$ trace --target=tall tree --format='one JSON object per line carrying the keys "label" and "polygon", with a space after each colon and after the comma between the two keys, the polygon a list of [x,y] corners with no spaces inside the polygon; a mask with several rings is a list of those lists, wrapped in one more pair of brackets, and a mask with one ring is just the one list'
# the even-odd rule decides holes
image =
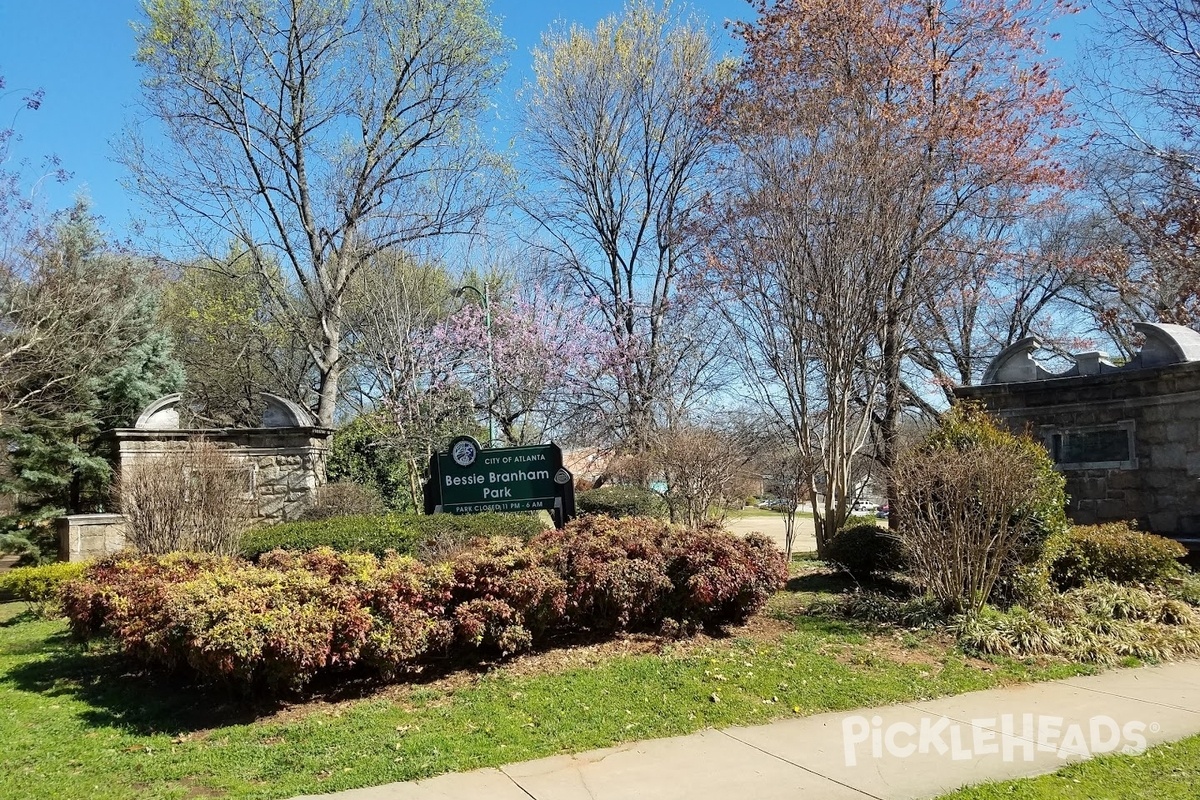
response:
{"label": "tall tree", "polygon": [[458,383],[454,372],[462,357],[459,345],[448,336],[442,324],[459,306],[454,297],[455,283],[441,264],[415,261],[399,252],[380,252],[357,276],[348,309],[349,346],[354,356],[352,397],[361,413],[357,424],[367,428],[375,447],[403,460],[410,505],[419,509],[422,505],[420,477],[430,454],[457,433],[478,432],[472,395]]}
{"label": "tall tree", "polygon": [[1091,232],[1091,262],[1081,294],[1083,301],[1093,312],[1102,328],[1128,356],[1136,351],[1136,336],[1131,322],[1163,322],[1200,327],[1200,184],[1200,175],[1182,152],[1177,159],[1166,152],[1158,156],[1127,150],[1115,150],[1095,159],[1090,188],[1101,204]]}
{"label": "tall tree", "polygon": [[[1025,208],[1021,217],[998,216],[984,225],[970,220],[970,236],[948,249],[947,270],[952,279],[942,292],[924,298],[915,318],[917,332],[908,349],[914,368],[905,380],[914,404],[925,403],[920,391],[931,385],[940,389],[947,404],[953,401],[953,387],[978,383],[993,356],[1024,337],[1037,336],[1045,346],[1066,353],[1089,349],[1090,343],[1079,336],[1093,327],[1080,305],[1080,291],[1089,284],[1093,260],[1092,212],[1067,211],[1061,207]],[[939,237],[942,248],[953,241],[949,232]]]}
{"label": "tall tree", "polygon": [[313,397],[314,367],[306,346],[307,338],[272,313],[272,297],[287,298],[285,289],[268,290],[263,284],[268,278],[277,285],[282,279],[278,269],[271,271],[249,266],[253,260],[244,253],[232,252],[218,263],[202,260],[187,264],[166,289],[159,317],[172,338],[174,351],[188,375],[183,390],[187,414],[200,416],[197,427],[256,425],[261,417],[261,391],[281,394],[306,406]]}
{"label": "tall tree", "polygon": [[1130,321],[1161,321],[1200,327],[1200,155],[1195,142],[1200,123],[1200,10],[1195,3],[1181,0],[1104,0],[1096,5],[1103,21],[1102,36],[1089,50],[1084,84],[1096,140],[1088,155],[1090,195],[1100,206],[1094,240],[1093,279],[1084,294],[1102,327],[1126,353],[1137,347]]}
{"label": "tall tree", "polygon": [[534,53],[535,80],[526,112],[530,171],[545,189],[529,200],[526,209],[544,234],[550,265],[585,311],[598,315],[616,351],[631,356],[615,380],[595,387],[594,407],[608,412],[600,422],[606,436],[635,450],[644,450],[654,429],[667,423],[698,394],[715,356],[714,342],[695,306],[680,293],[682,276],[695,247],[687,226],[709,185],[713,153],[711,117],[703,106],[704,93],[716,70],[710,35],[699,21],[642,0],[633,0],[621,15],[607,16],[592,31],[578,26],[551,30]]}
{"label": "tall tree", "polygon": [[[150,265],[108,246],[86,204],[82,202],[58,217],[36,249],[26,252],[31,288],[59,302],[55,310],[69,320],[74,332],[71,349],[57,347],[53,341],[35,342],[13,395],[23,401],[9,409],[0,428],[8,470],[0,481],[0,490],[13,500],[13,512],[0,522],[6,547],[36,556],[35,539],[46,534],[51,517],[103,507],[111,471],[107,450],[97,439],[105,430],[130,425],[147,402],[179,388],[183,372],[172,356],[169,338],[157,326],[158,282]],[[29,340],[21,327],[27,320],[19,315],[9,320],[11,335]],[[40,351],[42,347],[51,347],[53,358]]]}
{"label": "tall tree", "polygon": [[[45,94],[41,89],[24,92],[7,88],[5,77],[0,73],[0,114],[14,123],[0,126],[0,425],[15,409],[38,402],[40,398],[59,389],[69,376],[61,376],[57,383],[40,383],[31,379],[64,357],[89,346],[92,332],[76,324],[75,313],[86,313],[99,299],[58,274],[46,260],[39,258],[53,234],[45,222],[35,189],[48,178],[62,182],[70,177],[54,156],[47,156],[41,170],[35,170],[28,159],[20,157],[17,150],[22,137],[15,123],[21,114],[39,111]],[[9,100],[15,98],[15,109],[11,109]]]}
{"label": "tall tree", "polygon": [[[1063,91],[1051,81],[1050,66],[1039,59],[1046,21],[1059,6],[1032,0],[962,0],[958,2],[895,0],[756,0],[757,22],[738,26],[747,56],[735,90],[727,93],[723,106],[731,142],[751,167],[746,204],[752,215],[765,213],[792,229],[790,241],[803,252],[779,258],[779,263],[802,258],[814,268],[786,273],[804,319],[820,306],[857,329],[838,360],[823,363],[819,380],[825,393],[833,380],[845,387],[825,400],[845,395],[853,414],[838,400],[822,412],[845,417],[850,428],[833,438],[847,445],[836,459],[841,474],[859,446],[862,414],[878,414],[880,459],[890,465],[906,396],[902,374],[919,309],[953,279],[952,258],[940,237],[951,232],[960,241],[971,219],[980,224],[1062,184],[1065,171],[1054,159],[1057,131],[1069,122]],[[827,296],[838,291],[858,298],[874,313],[858,315]],[[830,533],[846,516],[844,497],[830,506]],[[828,446],[826,437],[810,438],[797,429],[799,447]],[[750,231],[761,240],[770,229],[759,223]],[[789,372],[809,371],[811,364],[798,362]],[[860,398],[848,397],[857,381]]]}
{"label": "tall tree", "polygon": [[[188,236],[210,256],[222,254],[232,241],[249,254],[273,291],[275,312],[303,335],[319,376],[315,413],[321,425],[332,425],[347,364],[344,349],[345,300],[355,274],[374,254],[471,228],[487,204],[489,185],[499,165],[480,143],[475,124],[501,74],[500,57],[507,45],[481,0],[212,0],[148,0],[137,33],[146,112],[162,126],[171,147],[157,151],[135,135],[121,154],[138,188],[163,211],[177,233]],[[277,264],[288,278],[281,286],[268,279]]]}

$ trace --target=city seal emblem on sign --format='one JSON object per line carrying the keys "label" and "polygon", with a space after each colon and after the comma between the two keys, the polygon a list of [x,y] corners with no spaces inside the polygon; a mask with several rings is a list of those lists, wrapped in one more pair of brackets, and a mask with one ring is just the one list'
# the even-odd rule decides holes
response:
{"label": "city seal emblem on sign", "polygon": [[478,442],[473,437],[467,436],[461,436],[454,439],[450,445],[450,453],[453,461],[461,467],[468,467],[475,463],[480,447]]}

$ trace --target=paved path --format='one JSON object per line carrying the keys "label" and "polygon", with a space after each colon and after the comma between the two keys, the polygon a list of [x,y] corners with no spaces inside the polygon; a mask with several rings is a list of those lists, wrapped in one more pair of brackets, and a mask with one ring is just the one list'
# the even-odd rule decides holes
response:
{"label": "paved path", "polygon": [[968,784],[1046,773],[1096,752],[1158,744],[1200,733],[1200,661],[1116,671],[1096,676],[983,691],[930,701],[791,719],[766,725],[702,731],[688,736],[631,743],[617,747],[408,782],[321,796],[327,800],[544,800],[695,800],[827,798],[831,800],[873,798],[880,800],[932,797]]}
{"label": "paved path", "polygon": [[[781,515],[770,515],[772,516],[751,517],[736,519],[727,519],[724,524],[727,530],[744,535],[753,532],[759,532],[773,538],[780,550],[785,550],[785,517]],[[816,551],[815,526],[812,516],[796,516],[795,521],[796,537],[793,546],[793,552]]]}

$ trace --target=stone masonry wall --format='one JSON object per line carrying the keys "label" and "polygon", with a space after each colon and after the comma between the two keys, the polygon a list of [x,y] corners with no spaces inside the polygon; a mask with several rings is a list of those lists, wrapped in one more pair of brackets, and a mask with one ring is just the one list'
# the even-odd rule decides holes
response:
{"label": "stone masonry wall", "polygon": [[[1060,468],[1066,477],[1070,516],[1076,523],[1085,524],[1128,519],[1139,522],[1141,529],[1200,545],[1200,363],[1193,362],[1125,372],[958,388],[958,398],[980,401],[1015,430],[1026,430],[1047,442],[1052,453],[1059,451]],[[1087,436],[1105,439],[1109,448],[1100,462],[1073,461],[1086,447],[1073,450],[1065,442]],[[1128,453],[1123,452],[1122,436],[1128,438]]]}
{"label": "stone masonry wall", "polygon": [[313,502],[317,487],[325,483],[329,432],[322,429],[296,428],[257,428],[195,431],[173,430],[123,430],[117,432],[118,462],[121,471],[143,464],[151,464],[166,453],[184,446],[188,440],[201,437],[228,451],[232,458],[244,467],[246,478],[246,498],[251,504],[258,522],[278,522],[295,520]]}

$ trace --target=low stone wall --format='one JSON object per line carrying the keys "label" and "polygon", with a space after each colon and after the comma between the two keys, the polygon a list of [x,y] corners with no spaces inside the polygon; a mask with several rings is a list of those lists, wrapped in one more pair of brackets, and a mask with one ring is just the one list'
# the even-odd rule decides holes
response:
{"label": "low stone wall", "polygon": [[78,562],[119,552],[126,547],[126,525],[124,517],[119,514],[99,513],[72,515],[56,519],[60,561]]}
{"label": "low stone wall", "polygon": [[1128,519],[1137,521],[1144,530],[1178,539],[1192,546],[1200,545],[1200,361],[1115,372],[956,388],[958,398],[980,401],[1014,430],[1026,430],[1045,441],[1065,477],[1070,498],[1069,515],[1076,523],[1087,524]]}
{"label": "low stone wall", "polygon": [[122,472],[135,467],[151,464],[190,441],[202,439],[224,449],[245,471],[245,497],[257,522],[278,522],[294,520],[314,501],[316,489],[325,483],[329,431],[318,428],[254,428],[250,429],[182,430],[151,430],[131,429],[115,431],[118,469]]}

